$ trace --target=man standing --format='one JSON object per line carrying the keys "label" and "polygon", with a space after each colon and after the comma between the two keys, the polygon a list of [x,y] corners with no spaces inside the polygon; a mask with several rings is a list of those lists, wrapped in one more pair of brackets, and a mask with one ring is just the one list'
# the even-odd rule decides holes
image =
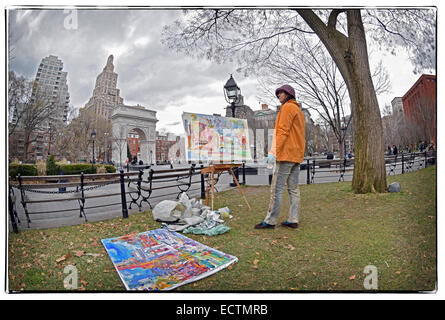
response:
{"label": "man standing", "polygon": [[276,95],[282,105],[281,106],[275,123],[273,140],[271,149],[268,156],[268,163],[275,162],[275,164],[271,186],[271,194],[269,208],[266,217],[262,223],[255,225],[255,229],[261,229],[274,228],[277,222],[281,207],[282,197],[286,182],[290,199],[290,206],[288,220],[280,224],[286,227],[297,228],[299,223],[300,197],[300,191],[298,185],[300,166],[303,160],[305,147],[305,117],[298,103],[296,102],[294,89],[288,85],[284,85],[275,90]]}

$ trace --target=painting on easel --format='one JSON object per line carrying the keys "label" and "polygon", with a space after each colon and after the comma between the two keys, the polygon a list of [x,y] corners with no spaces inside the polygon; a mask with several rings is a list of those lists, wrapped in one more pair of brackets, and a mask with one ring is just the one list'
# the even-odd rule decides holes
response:
{"label": "painting on easel", "polygon": [[187,136],[186,149],[186,153],[187,161],[213,161],[217,162],[240,161],[246,161],[251,160],[251,156],[247,120],[243,119],[191,113],[183,113],[182,117],[185,130]]}

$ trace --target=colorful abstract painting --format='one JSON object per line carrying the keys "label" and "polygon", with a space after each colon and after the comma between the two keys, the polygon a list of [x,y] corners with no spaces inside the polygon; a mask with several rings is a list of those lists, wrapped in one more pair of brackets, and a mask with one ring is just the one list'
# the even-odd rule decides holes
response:
{"label": "colorful abstract painting", "polygon": [[251,160],[251,156],[249,140],[249,133],[247,120],[242,119],[201,114],[187,113],[183,113],[182,117],[187,138],[186,149],[187,161],[246,161]]}
{"label": "colorful abstract painting", "polygon": [[225,268],[239,259],[209,247],[175,232],[171,232],[166,229],[157,229],[137,234],[132,234],[125,236],[107,239],[103,239],[102,242],[127,290],[170,290],[182,285],[204,278]]}

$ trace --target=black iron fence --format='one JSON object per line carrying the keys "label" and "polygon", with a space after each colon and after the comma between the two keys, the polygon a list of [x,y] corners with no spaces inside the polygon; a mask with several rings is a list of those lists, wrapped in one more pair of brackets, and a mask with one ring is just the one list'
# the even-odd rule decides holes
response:
{"label": "black iron fence", "polygon": [[[338,182],[345,181],[345,177],[352,177],[354,168],[354,159],[349,159],[331,160],[315,158],[304,159],[304,163],[301,164],[301,169],[306,171],[306,184],[316,183],[316,179],[321,180],[323,179],[332,181],[336,178]],[[436,151],[424,151],[426,152],[410,153],[403,153],[389,156],[385,156],[386,171],[387,175],[404,174],[404,173],[425,168],[428,166],[436,163]]]}
{"label": "black iron fence", "polygon": [[[205,175],[200,172],[205,166],[192,164],[188,167],[176,169],[156,170],[150,167],[138,168],[138,171],[130,171],[111,174],[90,174],[43,176],[17,176],[17,181],[9,181],[9,216],[14,232],[18,232],[18,226],[21,222],[17,213],[16,199],[20,194],[20,201],[25,215],[28,229],[32,221],[31,217],[53,214],[57,216],[63,212],[76,211],[87,221],[87,209],[92,209],[110,206],[121,205],[123,218],[128,218],[128,211],[134,203],[141,211],[143,203],[147,203],[152,209],[150,201],[154,201],[158,198],[164,198],[175,195],[177,200],[181,193],[199,192],[202,199],[206,197]],[[44,204],[78,201],[75,207],[60,206],[52,210],[46,204],[43,210],[32,206],[36,204]],[[121,201],[115,202],[105,200],[98,204],[90,200],[106,197],[119,196]],[[242,167],[242,179],[241,184],[245,184],[245,163]],[[111,190],[104,187],[111,185],[120,185],[118,192],[115,187]]]}
{"label": "black iron fence", "polygon": [[[123,217],[128,218],[128,211],[134,203],[141,210],[143,203],[147,203],[152,209],[151,201],[176,195],[176,200],[182,192],[189,193],[198,193],[202,199],[206,199],[205,175],[200,172],[205,166],[193,164],[187,167],[176,169],[155,170],[149,167],[139,168],[131,168],[139,171],[130,171],[111,174],[91,174],[48,176],[31,176],[23,177],[19,175],[17,181],[10,181],[9,188],[9,216],[14,232],[18,232],[17,226],[21,224],[15,205],[19,193],[21,197],[20,202],[24,210],[28,226],[31,222],[31,215],[40,215],[53,212],[76,211],[87,221],[86,209],[97,208],[121,204]],[[330,179],[330,181],[345,181],[346,176],[352,177],[354,166],[354,159],[331,160],[316,158],[305,159],[301,166],[301,172],[306,171],[306,184],[319,182],[323,179]],[[436,152],[424,152],[420,153],[401,154],[385,157],[387,175],[400,174],[424,168],[436,163]],[[34,211],[30,209],[30,205],[37,203],[59,202],[60,201],[77,201],[79,205],[75,208],[65,208],[52,211],[48,210]],[[259,168],[246,166],[244,162],[241,167],[234,170],[242,185],[246,185],[246,175],[259,175]],[[114,203],[106,202],[87,206],[90,199],[120,195],[120,202]],[[120,190],[111,192],[103,187],[114,184],[120,184]],[[41,194],[36,198],[32,198],[29,194]],[[269,184],[271,180],[271,173],[269,169]]]}

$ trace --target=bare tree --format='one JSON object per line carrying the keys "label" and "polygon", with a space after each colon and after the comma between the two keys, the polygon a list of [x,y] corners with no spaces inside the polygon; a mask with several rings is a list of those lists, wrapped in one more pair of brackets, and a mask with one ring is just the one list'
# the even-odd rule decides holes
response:
{"label": "bare tree", "polygon": [[127,138],[124,133],[124,128],[120,127],[120,130],[116,132],[114,130],[113,132],[112,139],[113,145],[113,149],[117,151],[119,155],[119,165],[121,168],[123,164],[122,159],[122,153],[126,150],[128,145]]}
{"label": "bare tree", "polygon": [[[258,79],[260,86],[260,100],[265,96],[271,99],[275,99],[275,93],[271,92],[270,88],[275,88],[284,82],[291,84],[296,88],[297,100],[303,103],[306,108],[315,112],[316,116],[324,120],[330,127],[340,147],[341,157],[345,154],[343,148],[346,134],[351,122],[352,118],[346,116],[350,115],[350,103],[346,86],[334,62],[319,41],[313,43],[304,35],[300,35],[299,47],[287,50],[281,50],[269,59],[269,63],[265,65]],[[389,79],[386,71],[380,61],[373,73],[373,78],[377,84],[376,94],[380,94],[388,91],[390,87]]]}
{"label": "bare tree", "polygon": [[[247,71],[261,70],[268,62],[269,58],[281,50],[283,45],[290,47],[298,40],[295,35],[301,33],[311,33],[318,37],[330,54],[345,82],[352,108],[351,112],[354,123],[355,162],[352,186],[355,193],[382,192],[386,191],[386,173],[380,111],[370,69],[367,45],[366,32],[375,33],[371,37],[376,41],[386,40],[380,44],[390,47],[404,45],[419,69],[433,66],[435,58],[435,10],[364,10],[365,20],[360,9],[313,10],[309,9],[275,10],[207,9],[209,10],[186,11],[185,21],[177,21],[165,29],[164,43],[173,48],[194,56],[209,58],[218,62],[236,59],[238,64]],[[365,30],[364,20],[371,28]],[[414,21],[414,26],[409,24]]]}
{"label": "bare tree", "polygon": [[19,123],[20,123],[26,109],[25,110],[24,106],[30,104],[31,97],[32,83],[27,80],[23,77],[17,75],[11,70],[8,75],[8,132],[10,137],[13,134]]}
{"label": "bare tree", "polygon": [[81,159],[89,159],[92,152],[92,146],[91,133],[94,129],[96,133],[95,148],[95,156],[100,156],[100,151],[106,150],[107,148],[106,144],[109,142],[106,133],[111,133],[111,123],[106,119],[100,115],[96,114],[93,110],[79,109],[79,116],[73,119],[68,126],[57,132],[56,146],[55,147],[60,157],[64,157],[73,161],[78,161]]}
{"label": "bare tree", "polygon": [[[25,161],[27,161],[30,152],[29,148],[32,143],[36,141],[40,133],[47,133],[49,120],[54,106],[54,102],[50,101],[47,97],[38,93],[37,85],[34,81],[32,90],[27,92],[31,97],[26,98],[26,102],[19,105],[17,113],[19,114],[19,119],[17,126],[23,131],[24,143]],[[30,94],[33,90],[37,94]]]}

